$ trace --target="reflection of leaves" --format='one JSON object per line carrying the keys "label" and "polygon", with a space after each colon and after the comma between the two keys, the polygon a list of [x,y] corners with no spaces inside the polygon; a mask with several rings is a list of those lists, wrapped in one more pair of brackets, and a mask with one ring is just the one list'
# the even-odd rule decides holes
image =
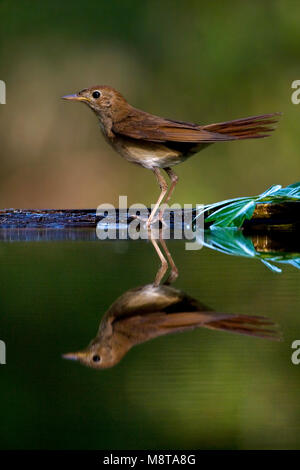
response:
{"label": "reflection of leaves", "polygon": [[249,220],[252,217],[256,204],[265,202],[274,203],[282,203],[300,200],[300,181],[283,188],[279,185],[274,185],[272,186],[260,195],[251,197],[244,197],[227,200],[205,206],[204,208],[197,216],[207,213],[209,210],[210,214],[204,220],[211,223],[210,230],[219,227],[241,228],[245,220]]}
{"label": "reflection of leaves", "polygon": [[215,226],[214,230],[205,230],[204,235],[204,246],[217,251],[230,255],[243,257],[258,258],[270,269],[274,272],[280,273],[283,270],[272,263],[288,264],[300,270],[300,253],[274,252],[259,252],[255,250],[252,240],[250,238],[246,238],[241,230],[232,230]]}
{"label": "reflection of leaves", "polygon": [[246,238],[241,231],[229,230],[220,228],[212,231],[206,229],[204,236],[204,242],[205,246],[224,253],[237,256],[242,256],[253,257],[256,255],[256,251],[251,240]]}

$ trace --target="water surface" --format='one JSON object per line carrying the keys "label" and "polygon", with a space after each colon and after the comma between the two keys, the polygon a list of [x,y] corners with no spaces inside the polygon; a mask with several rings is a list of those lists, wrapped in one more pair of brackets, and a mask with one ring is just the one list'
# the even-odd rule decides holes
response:
{"label": "water surface", "polygon": [[[273,272],[257,259],[230,256],[205,247],[198,251],[186,251],[182,240],[169,240],[168,247],[180,272],[174,286],[219,312],[268,316],[279,324],[285,340],[278,342],[201,328],[178,334],[161,337],[135,347],[113,368],[101,371],[61,359],[61,354],[85,347],[96,334],[102,316],[112,303],[127,290],[153,282],[160,263],[151,244],[146,241],[97,241],[85,231],[84,239],[64,240],[36,241],[0,242],[0,302],[1,308],[0,337],[7,345],[7,364],[0,367],[1,379],[0,403],[1,409],[1,448],[116,449],[213,448],[299,448],[300,406],[299,401],[300,367],[291,363],[291,343],[300,337],[300,272],[293,266],[285,265],[281,274]],[[5,240],[19,238],[12,235]]]}

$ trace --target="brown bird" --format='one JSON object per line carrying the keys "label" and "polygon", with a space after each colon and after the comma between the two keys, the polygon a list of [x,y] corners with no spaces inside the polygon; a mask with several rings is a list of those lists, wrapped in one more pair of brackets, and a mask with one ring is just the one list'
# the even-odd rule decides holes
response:
{"label": "brown bird", "polygon": [[274,325],[273,321],[267,318],[257,316],[239,315],[215,312],[178,289],[165,285],[148,284],[144,286],[132,289],[126,292],[113,303],[101,320],[97,335],[85,349],[77,352],[64,354],[63,358],[78,361],[86,366],[98,369],[103,369],[115,366],[132,347],[136,345],[157,337],[173,333],[182,332],[200,327],[226,331],[274,340],[280,340],[278,333],[273,329]]}
{"label": "brown bird", "polygon": [[[166,204],[171,197],[178,180],[177,176],[171,167],[180,163],[210,144],[216,142],[240,140],[266,137],[273,128],[269,126],[277,122],[274,118],[281,113],[268,114],[207,125],[200,125],[192,123],[162,118],[132,107],[118,91],[108,86],[97,85],[83,90],[76,94],[64,96],[63,99],[81,101],[89,106],[95,113],[99,120],[101,129],[108,143],[119,153],[129,161],[140,165],[154,172],[161,190],[160,195],[147,221],[147,225],[150,226],[158,209],[164,198]],[[168,192],[168,185],[162,174],[161,169],[165,170],[171,181],[170,187]],[[160,210],[160,219],[162,220],[163,210]]]}

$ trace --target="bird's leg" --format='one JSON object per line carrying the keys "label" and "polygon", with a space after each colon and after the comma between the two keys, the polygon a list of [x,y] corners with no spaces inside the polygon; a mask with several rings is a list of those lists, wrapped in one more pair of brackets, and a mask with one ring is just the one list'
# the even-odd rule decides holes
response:
{"label": "bird's leg", "polygon": [[[166,198],[164,202],[164,204],[168,204],[167,203],[171,198],[179,178],[178,177],[174,171],[169,167],[165,168],[164,169],[168,175],[171,180],[171,184]],[[166,208],[166,206],[165,206],[161,208],[159,216],[160,221],[162,221],[164,212]]]}
{"label": "bird's leg", "polygon": [[170,200],[174,191],[174,190],[179,178],[173,170],[169,167],[168,166],[165,170],[171,180],[171,185],[167,196],[165,202],[166,203]]}
{"label": "bird's leg", "polygon": [[168,184],[167,183],[163,177],[158,167],[153,167],[153,171],[155,174],[160,187],[161,191],[160,195],[153,209],[152,210],[150,215],[147,221],[147,226],[148,228],[151,224],[153,220],[154,216],[167,192],[168,188]]}
{"label": "bird's leg", "polygon": [[165,283],[163,283],[168,285],[170,284],[176,280],[178,276],[178,270],[171,255],[171,254],[168,249],[165,241],[162,237],[160,234],[160,241],[163,249],[171,268],[171,271]]}
{"label": "bird's leg", "polygon": [[161,283],[161,281],[165,274],[168,268],[168,264],[167,261],[159,247],[159,246],[156,240],[152,238],[150,238],[151,241],[156,251],[156,252],[160,259],[161,263],[161,265],[157,273],[154,281],[154,285],[157,286]]}

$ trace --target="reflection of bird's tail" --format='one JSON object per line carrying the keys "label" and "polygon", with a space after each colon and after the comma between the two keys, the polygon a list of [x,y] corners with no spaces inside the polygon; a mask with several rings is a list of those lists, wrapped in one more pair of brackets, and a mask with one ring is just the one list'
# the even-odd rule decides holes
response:
{"label": "reflection of bird's tail", "polygon": [[159,323],[161,331],[163,334],[192,329],[199,327],[203,327],[216,330],[221,330],[239,334],[243,334],[251,336],[264,338],[276,341],[281,340],[281,336],[275,324],[272,320],[265,317],[256,316],[240,315],[222,313],[211,311],[196,311],[192,312],[179,313],[163,315],[160,319]]}
{"label": "reflection of bird's tail", "polygon": [[242,334],[264,338],[277,341],[281,340],[281,336],[274,322],[270,319],[258,316],[236,315],[227,315],[214,312],[212,316],[216,318],[202,325],[211,329],[229,331],[235,333]]}
{"label": "reflection of bird's tail", "polygon": [[281,113],[273,113],[269,114],[255,116],[219,123],[207,125],[202,127],[202,129],[208,131],[220,134],[224,134],[229,137],[232,137],[232,140],[248,139],[257,138],[267,137],[271,131],[275,130],[271,125],[276,123],[279,121],[275,118],[281,115]]}

